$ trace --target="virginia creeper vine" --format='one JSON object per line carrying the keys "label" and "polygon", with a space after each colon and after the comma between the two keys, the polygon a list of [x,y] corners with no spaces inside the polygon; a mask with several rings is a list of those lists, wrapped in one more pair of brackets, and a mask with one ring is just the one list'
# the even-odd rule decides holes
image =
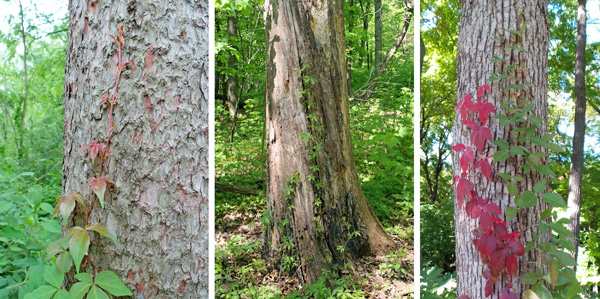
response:
{"label": "virginia creeper vine", "polygon": [[70,191],[59,197],[53,215],[55,217],[61,215],[66,229],[68,220],[78,202],[85,210],[85,227],[77,226],[70,227],[63,237],[46,249],[47,254],[46,259],[54,259],[55,269],[47,269],[50,279],[45,277],[50,286],[44,285],[34,292],[33,297],[40,298],[63,298],[65,290],[61,290],[64,279],[64,273],[69,272],[74,264],[76,272],[75,276],[80,282],[73,284],[68,293],[69,298],[83,298],[87,293],[87,298],[108,298],[107,292],[115,296],[131,296],[131,292],[123,283],[116,273],[106,270],[96,274],[93,280],[90,274],[80,271],[86,263],[91,262],[87,253],[90,245],[90,232],[94,231],[112,240],[117,246],[117,241],[103,225],[95,224],[89,225],[89,215],[96,197],[102,208],[104,208],[104,200],[108,185],[115,182],[108,176],[103,176],[103,168],[106,161],[111,157],[110,142],[114,127],[113,120],[114,107],[118,104],[117,93],[122,72],[127,65],[134,66],[131,62],[122,63],[122,48],[126,42],[123,36],[123,26],[120,25],[117,37],[110,35],[117,44],[118,56],[117,74],[112,97],[107,93],[98,105],[102,107],[106,102],[109,107],[109,117],[106,130],[106,143],[96,140],[84,145],[78,150],[77,155],[88,150],[88,160],[95,161],[97,157],[101,157],[97,176],[88,178],[86,186],[92,189],[86,201],[80,192]]}

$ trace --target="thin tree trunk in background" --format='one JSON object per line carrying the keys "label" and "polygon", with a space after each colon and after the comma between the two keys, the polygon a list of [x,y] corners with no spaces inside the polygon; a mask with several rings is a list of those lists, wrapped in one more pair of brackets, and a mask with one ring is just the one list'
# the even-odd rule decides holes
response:
{"label": "thin tree trunk in background", "polygon": [[[582,181],[584,158],[584,144],[586,125],[585,121],[586,115],[586,101],[585,70],[586,64],[585,59],[586,37],[586,0],[579,0],[577,14],[577,37],[575,67],[575,85],[574,89],[575,101],[574,133],[569,182],[569,189],[567,215],[571,222],[566,227],[576,237],[571,240],[576,250],[571,254],[577,261],[579,240],[580,215],[581,203]],[[576,269],[576,264],[573,269]]]}
{"label": "thin tree trunk in background", "polygon": [[426,55],[426,47],[423,39],[421,34],[420,39],[420,73],[422,74],[423,67],[424,63],[424,58]]}
{"label": "thin tree trunk in background", "polygon": [[[369,22],[369,18],[368,16],[370,8],[371,1],[370,0],[366,0],[367,4],[363,7],[363,1],[361,0],[361,2],[360,2],[363,15],[363,30],[368,33]],[[361,41],[361,49],[367,49],[368,52],[368,41],[367,43],[364,39],[362,40]],[[359,59],[358,68],[362,68],[363,62],[365,57],[361,55],[361,58]],[[369,62],[369,53],[367,53],[367,66]]]}
{"label": "thin tree trunk in background", "polygon": [[[542,120],[542,128],[536,130],[535,136],[544,136],[547,131],[547,67],[549,36],[547,1],[526,0],[517,2],[510,0],[486,1],[470,1],[464,0],[461,7],[460,26],[457,49],[457,101],[462,99],[467,94],[475,94],[479,86],[490,84],[492,92],[485,97],[496,107],[497,114],[507,114],[500,106],[500,101],[521,101],[524,97],[534,105],[532,113]],[[456,202],[456,192],[454,192],[455,211],[457,295],[466,295],[472,298],[485,298],[485,279],[482,274],[487,268],[482,262],[479,252],[474,248],[472,231],[478,227],[478,221],[473,221]],[[483,198],[488,198],[499,205],[503,212],[509,206],[514,206],[513,198],[506,189],[506,182],[497,173],[507,173],[512,176],[521,175],[524,179],[519,184],[518,194],[522,194],[525,189],[532,190],[534,184],[540,181],[543,176],[534,171],[524,174],[522,168],[524,156],[517,156],[503,162],[491,164],[495,171],[489,181],[479,175],[470,179],[477,194]],[[538,199],[536,207],[523,209],[509,223],[509,227],[522,233],[519,240],[525,243],[533,240],[533,234],[540,234],[540,242],[550,240],[547,233],[541,234],[537,225],[542,211],[550,207],[543,201]],[[530,250],[519,258],[519,272],[510,278],[513,284],[512,292],[521,299],[526,286],[517,278],[535,267],[543,269],[541,255],[537,250]],[[489,125],[492,135],[492,140],[503,140],[515,144],[510,135],[515,126],[501,126],[497,120],[491,118]],[[470,144],[468,127],[460,123],[460,115],[456,113],[452,138],[457,143]],[[511,77],[490,83],[489,79],[490,72],[500,74],[511,64],[516,64],[522,70],[511,73]],[[508,278],[503,275],[495,285],[492,295],[488,298],[497,299]],[[504,91],[507,85],[528,82],[531,86],[519,91]],[[459,159],[460,155],[454,154],[452,159],[453,167],[453,176],[461,174]],[[528,24],[526,31],[517,36],[510,33],[507,29],[518,31],[524,23]],[[498,148],[487,141],[487,155],[492,155]],[[518,51],[504,48],[518,43],[525,49]],[[506,59],[506,61],[491,62],[494,55]],[[535,146],[535,151],[547,151],[539,146]],[[505,38],[496,39],[499,35]]]}
{"label": "thin tree trunk in background", "polygon": [[412,0],[409,2],[405,2],[406,6],[405,8],[408,13],[403,22],[403,27],[401,32],[399,35],[397,40],[390,50],[387,54],[384,61],[379,63],[372,81],[369,84],[365,90],[358,95],[362,100],[364,102],[370,99],[378,83],[380,78],[386,70],[387,66],[402,44],[407,33],[414,13]]}
{"label": "thin tree trunk in background", "polygon": [[383,27],[382,22],[382,0],[374,0],[375,27],[374,36],[375,42],[374,65],[374,69],[377,70],[379,69],[382,62],[383,56],[383,48],[382,31]]}
{"label": "thin tree trunk in background", "polygon": [[[347,82],[348,94],[351,95],[353,94],[352,87],[352,69],[354,62],[353,58],[351,57],[353,53],[353,42],[354,41],[350,40],[347,47],[349,50],[348,52],[350,57],[347,60]],[[350,32],[352,32],[354,25],[354,0],[349,0],[349,5],[350,9],[349,13],[350,21],[349,19],[348,30]]]}
{"label": "thin tree trunk in background", "polygon": [[[104,94],[113,90],[117,71],[117,47],[110,35],[117,35],[119,25],[124,25],[123,61],[135,62],[135,68],[124,70],[119,86],[110,147],[112,155],[106,162],[103,175],[110,177],[115,181],[114,189],[106,196],[104,210],[96,201],[90,213],[90,224],[102,224],[118,239],[118,246],[105,237],[92,236],[88,265],[82,270],[94,275],[101,270],[114,270],[133,292],[132,298],[208,298],[208,247],[209,141],[208,114],[209,100],[208,84],[209,72],[209,6],[208,1],[140,1],[136,2],[71,0],[69,7],[69,33],[64,90],[64,137],[63,192],[81,191],[87,196],[90,191],[86,186],[88,177],[96,176],[98,168],[82,154],[76,155],[81,146],[95,140],[106,141],[108,110],[98,106]],[[85,212],[77,209],[70,222],[81,226],[85,221]]]}
{"label": "thin tree trunk in background", "polygon": [[[237,120],[239,100],[239,95],[238,78],[237,74],[233,75],[229,74],[227,77],[227,104],[230,112],[232,116],[232,121],[230,129],[230,141],[231,147],[233,143]],[[237,38],[237,30],[238,23],[237,16],[229,16],[227,20],[227,27],[228,37],[231,39]],[[228,69],[237,71],[237,66],[238,60],[236,56],[230,52],[228,62]],[[231,45],[235,50],[239,50],[236,45]]]}
{"label": "thin tree trunk in background", "polygon": [[[316,5],[311,0],[270,0],[265,3],[267,42],[266,78],[268,163],[267,168],[267,206],[271,220],[265,226],[265,257],[281,269],[286,261],[288,268],[295,272],[300,282],[314,283],[324,270],[332,270],[335,264],[341,269],[348,262],[352,267],[357,259],[366,255],[386,255],[395,248],[395,244],[376,217],[361,190],[354,160],[353,147],[350,138],[345,49],[343,1],[325,0]],[[314,84],[306,83],[305,76],[313,78]],[[309,152],[314,152],[316,157],[309,156]],[[358,231],[360,235],[348,236]],[[302,137],[311,136],[311,140]]]}
{"label": "thin tree trunk in background", "polygon": [[25,122],[27,106],[28,96],[28,83],[27,60],[27,49],[26,38],[24,18],[24,13],[21,1],[19,1],[20,12],[21,26],[21,31],[23,48],[23,57],[24,79],[24,98],[22,111],[21,122],[21,128],[24,129],[25,127]]}

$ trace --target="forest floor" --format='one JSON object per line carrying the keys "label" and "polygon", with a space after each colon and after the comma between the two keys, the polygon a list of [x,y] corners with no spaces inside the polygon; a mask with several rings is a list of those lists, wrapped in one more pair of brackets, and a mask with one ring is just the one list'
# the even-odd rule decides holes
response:
{"label": "forest floor", "polygon": [[[222,267],[217,279],[217,291],[222,294],[233,293],[237,296],[244,297],[248,296],[264,298],[279,295],[287,296],[296,291],[303,293],[304,286],[291,274],[279,271],[261,258],[260,249],[262,231],[260,222],[262,209],[257,208],[239,212],[233,212],[226,214],[217,221],[215,233],[217,263],[217,267]],[[398,234],[398,226],[393,230],[389,230],[400,250],[387,256],[371,257],[365,257],[356,265],[357,275],[353,276],[343,273],[341,279],[350,283],[353,287],[347,287],[358,291],[353,293],[353,298],[414,298],[414,276],[414,252],[412,228],[401,228]],[[257,291],[249,292],[238,291],[249,286],[253,287]],[[267,295],[268,290],[275,292]],[[221,298],[230,297],[226,295]]]}

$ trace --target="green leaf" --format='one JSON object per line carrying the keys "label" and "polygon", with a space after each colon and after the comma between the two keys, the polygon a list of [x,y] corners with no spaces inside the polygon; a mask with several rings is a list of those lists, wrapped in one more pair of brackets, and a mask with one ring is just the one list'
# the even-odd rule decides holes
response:
{"label": "green leaf", "polygon": [[514,147],[510,149],[510,154],[517,155],[525,155],[525,152],[522,147],[518,146]]}
{"label": "green leaf", "polygon": [[82,230],[73,234],[69,242],[69,249],[73,258],[75,265],[77,274],[79,273],[79,269],[84,256],[87,252],[89,248],[90,241],[88,231]]}
{"label": "green leaf", "polygon": [[507,142],[503,140],[496,140],[491,143],[499,147],[503,150],[509,150],[510,147],[508,142]]}
{"label": "green leaf", "polygon": [[103,289],[115,296],[130,296],[133,294],[115,273],[111,271],[102,271],[96,275],[95,283]]}
{"label": "green leaf", "polygon": [[69,298],[72,299],[82,299],[88,292],[88,291],[92,285],[91,283],[85,282],[78,282],[73,285],[69,291]]}
{"label": "green leaf", "polygon": [[108,295],[101,289],[98,287],[94,285],[90,290],[86,298],[89,299],[110,299]]}
{"label": "green leaf", "polygon": [[535,195],[532,191],[528,190],[526,190],[522,196],[519,196],[515,198],[515,204],[520,207],[526,207],[526,208],[535,206],[537,202],[537,199]]}
{"label": "green leaf", "polygon": [[57,288],[47,285],[42,285],[33,292],[29,294],[28,294],[23,298],[28,299],[50,299],[57,292]]}
{"label": "green leaf", "polygon": [[552,255],[558,258],[561,263],[562,264],[569,267],[577,265],[576,264],[576,262],[570,254],[565,252],[559,251],[554,251],[556,252],[551,252],[551,256]]}
{"label": "green leaf", "polygon": [[537,172],[541,174],[549,175],[550,177],[554,178],[554,174],[553,172],[548,166],[544,165],[534,165],[534,167]]}
{"label": "green leaf", "polygon": [[517,209],[514,207],[507,207],[505,213],[507,220],[510,220],[517,216]]}
{"label": "green leaf", "polygon": [[510,154],[508,152],[504,151],[496,151],[493,156],[493,161],[496,162],[501,162],[507,160],[510,156]]}
{"label": "green leaf", "polygon": [[47,254],[45,259],[48,260],[52,259],[55,256],[63,250],[57,245],[51,245],[46,248],[46,254]]}
{"label": "green leaf", "polygon": [[547,146],[549,149],[550,150],[555,151],[553,152],[561,153],[565,151],[562,147],[557,144],[552,143],[548,143]]}
{"label": "green leaf", "polygon": [[547,180],[543,179],[541,181],[534,185],[534,190],[537,194],[538,193],[542,192],[546,190],[546,181]]}
{"label": "green leaf", "polygon": [[539,297],[531,290],[526,290],[523,295],[523,299],[539,299]]}
{"label": "green leaf", "polygon": [[44,269],[44,280],[49,284],[53,286],[57,289],[61,287],[64,281],[64,274],[60,272],[55,268],[57,267],[50,266],[46,266]]}
{"label": "green leaf", "polygon": [[86,230],[91,230],[96,232],[104,236],[110,238],[117,246],[117,241],[115,237],[111,235],[105,227],[101,225],[93,225],[91,226],[86,226]]}
{"label": "green leaf", "polygon": [[531,166],[528,164],[524,164],[523,167],[523,172],[524,174],[528,174],[531,170]]}
{"label": "green leaf", "polygon": [[581,291],[581,286],[578,284],[571,284],[568,288],[567,294],[566,297],[568,299],[577,298],[578,293]]}
{"label": "green leaf", "polygon": [[76,274],[74,277],[78,279],[79,281],[92,283],[93,282],[92,278],[89,273],[83,272],[82,273]]}
{"label": "green leaf", "polygon": [[565,208],[567,207],[562,196],[556,193],[546,193],[541,195],[542,199],[553,206],[554,207],[561,208]]}
{"label": "green leaf", "polygon": [[69,251],[64,251],[60,254],[59,254],[56,260],[56,269],[61,272],[64,273],[68,272],[71,268],[73,264],[73,259]]}
{"label": "green leaf", "polygon": [[507,184],[507,189],[509,192],[511,196],[512,196],[516,195],[517,191],[517,187],[515,182],[509,182],[508,186]]}
{"label": "green leaf", "polygon": [[503,179],[507,180],[511,180],[511,175],[507,173],[499,173],[499,174]]}
{"label": "green leaf", "polygon": [[523,177],[518,175],[517,175],[513,177],[513,180],[517,182],[519,182],[523,181]]}
{"label": "green leaf", "polygon": [[543,220],[547,218],[551,215],[552,211],[552,208],[544,210],[541,214],[541,219],[539,220]]}
{"label": "green leaf", "polygon": [[547,146],[547,142],[542,138],[538,137],[529,137],[529,139],[532,143],[540,145],[545,147]]}
{"label": "green leaf", "polygon": [[551,294],[545,286],[541,284],[537,284],[532,287],[532,290],[537,294],[540,299],[552,299],[552,295]]}
{"label": "green leaf", "polygon": [[533,272],[529,272],[519,277],[520,280],[526,284],[528,284],[532,285],[537,283],[541,277],[535,273]]}
{"label": "green leaf", "polygon": [[69,298],[69,294],[68,291],[64,290],[65,289],[61,289],[54,295],[53,299],[67,299]]}

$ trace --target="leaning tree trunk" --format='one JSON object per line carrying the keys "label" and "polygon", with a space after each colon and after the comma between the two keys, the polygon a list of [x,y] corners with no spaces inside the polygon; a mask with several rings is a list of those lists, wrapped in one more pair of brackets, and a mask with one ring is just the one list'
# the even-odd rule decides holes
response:
{"label": "leaning tree trunk", "polygon": [[318,3],[307,0],[282,1],[272,0],[266,2],[267,60],[267,132],[268,152],[267,204],[271,220],[264,235],[266,256],[285,269],[293,269],[302,282],[315,282],[322,269],[331,270],[333,265],[343,265],[365,255],[377,255],[389,253],[396,246],[374,214],[361,190],[356,170],[350,137],[346,71],[343,1],[325,0]]}
{"label": "leaning tree trunk", "polygon": [[[549,37],[547,1],[523,1],[503,0],[501,1],[462,1],[459,36],[457,51],[457,100],[461,100],[467,94],[475,94],[478,87],[484,84],[490,84],[492,92],[486,97],[496,108],[496,114],[507,114],[500,106],[501,101],[527,101],[535,104],[532,113],[542,119],[542,128],[536,130],[535,134],[540,137],[547,132],[547,64]],[[454,194],[455,208],[457,290],[459,295],[467,295],[471,298],[484,298],[484,289],[486,281],[482,274],[487,269],[473,243],[472,231],[478,227],[478,222],[469,218],[464,210],[459,208]],[[525,179],[519,185],[518,194],[522,194],[524,190],[532,190],[534,184],[543,178],[537,172],[523,173],[522,167],[524,160],[521,155],[517,160],[514,156],[503,162],[491,163],[494,171],[489,182],[483,177],[470,178],[474,189],[480,196],[498,204],[504,212],[508,206],[514,206],[514,197],[510,196],[506,188],[507,181],[502,179],[497,173],[505,172],[512,176],[521,175]],[[533,233],[539,233],[537,226],[542,211],[550,206],[540,199],[534,208],[523,209],[513,220],[508,221],[509,232],[520,231],[522,235],[519,240],[524,244],[533,240]],[[524,285],[516,278],[536,267],[541,268],[541,257],[536,250],[530,250],[519,258],[519,272],[511,278],[513,285],[512,292],[521,298],[524,291]],[[514,146],[515,142],[511,137],[511,131],[517,128],[500,126],[497,120],[492,119],[489,124],[493,140],[504,140]],[[457,112],[453,130],[453,140],[457,143],[469,144],[469,128],[459,122],[460,116]],[[502,74],[511,64],[517,64],[517,70],[510,73],[511,77],[490,83],[489,78],[490,73]],[[489,298],[498,298],[500,292],[506,284],[507,278],[503,275],[501,280],[495,284],[494,291]],[[504,91],[509,84],[526,84],[532,85],[520,91]],[[453,175],[460,175],[459,155],[453,155]],[[485,151],[491,156],[497,147],[488,142]],[[519,35],[512,34],[508,30],[518,31],[525,22],[527,30]],[[511,50],[504,47],[522,45],[523,51]],[[492,62],[493,55],[507,60]],[[537,151],[545,151],[537,147]]]}
{"label": "leaning tree trunk", "polygon": [[[87,178],[97,175],[98,158],[94,166],[82,155],[75,155],[81,146],[93,140],[105,141],[107,137],[106,126],[109,111],[98,106],[104,95],[113,91],[117,70],[117,47],[110,35],[116,35],[120,24],[124,25],[123,61],[135,62],[135,70],[124,70],[119,89],[110,148],[112,156],[105,164],[105,174],[115,181],[114,189],[105,199],[104,210],[95,202],[90,215],[90,224],[103,224],[118,241],[118,247],[104,237],[92,237],[88,265],[83,271],[95,274],[101,270],[114,270],[134,293],[133,298],[204,298],[208,296],[208,179],[208,1],[149,1],[127,2],[71,0],[69,7],[69,38],[64,89],[64,172],[63,191],[86,191]],[[84,225],[84,213],[78,210],[70,221],[76,225]]]}
{"label": "leaning tree trunk", "polygon": [[[578,0],[577,25],[577,37],[575,67],[575,87],[574,91],[575,99],[575,107],[574,130],[573,146],[570,171],[567,216],[572,222],[567,225],[567,229],[576,237],[572,240],[575,250],[571,255],[577,260],[579,241],[580,220],[582,181],[584,158],[584,144],[586,125],[585,119],[586,111],[585,63],[586,33],[586,0]],[[576,269],[577,265],[573,267]]]}

